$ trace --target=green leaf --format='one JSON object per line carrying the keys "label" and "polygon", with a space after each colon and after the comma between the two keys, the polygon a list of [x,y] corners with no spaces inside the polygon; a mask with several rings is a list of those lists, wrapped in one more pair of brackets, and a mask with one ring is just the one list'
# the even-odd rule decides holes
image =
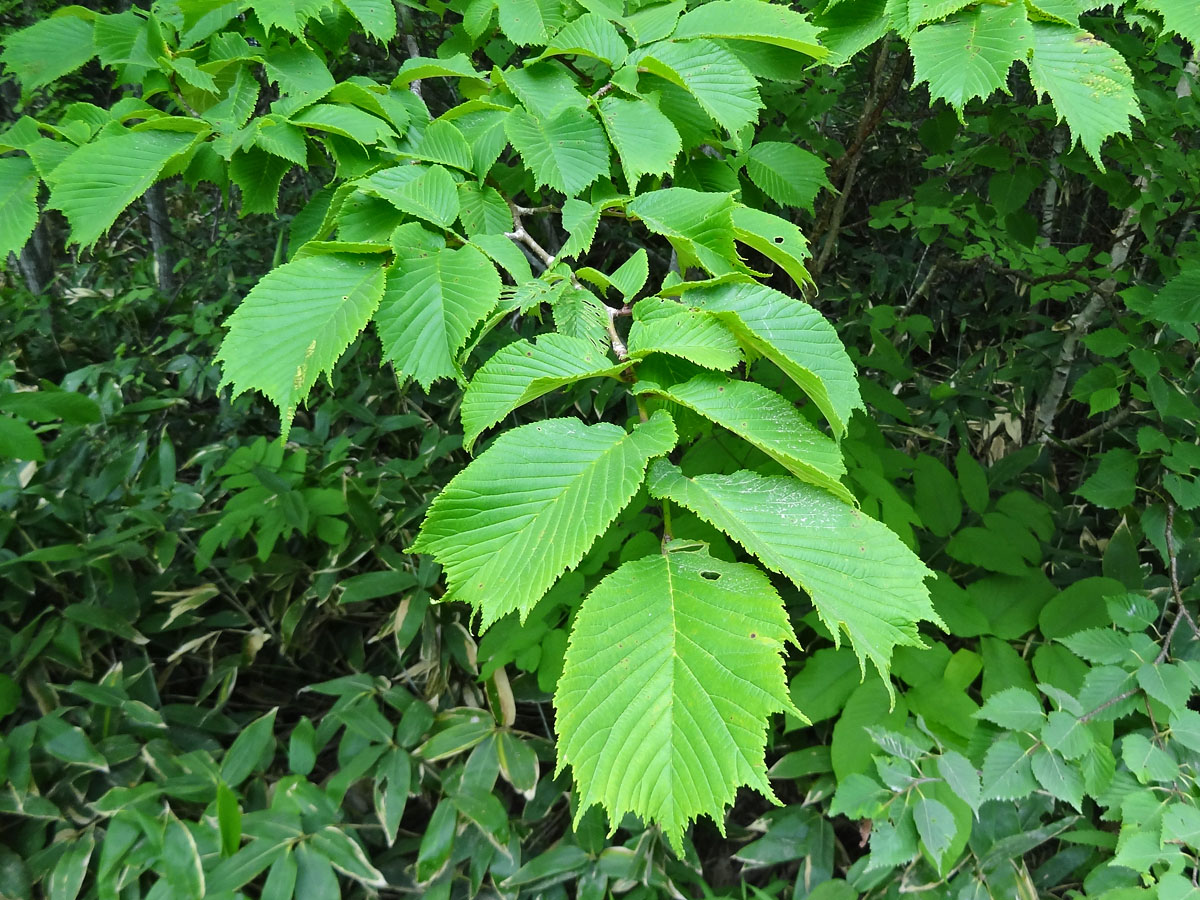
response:
{"label": "green leaf", "polygon": [[43,447],[34,430],[25,423],[5,415],[0,415],[0,459],[7,458],[24,460],[41,461],[45,459]]}
{"label": "green leaf", "polygon": [[95,845],[94,829],[89,828],[70,841],[67,849],[60,857],[46,879],[45,886],[46,900],[76,900],[79,894],[88,871],[88,867]]}
{"label": "green leaf", "polygon": [[453,378],[460,375],[456,358],[474,327],[490,313],[497,303],[502,285],[495,267],[478,249],[470,245],[455,249],[444,248],[424,256],[400,260],[388,273],[387,285],[375,319],[385,358],[393,361],[402,376],[415,378],[425,389],[438,378]]}
{"label": "green leaf", "polygon": [[919,797],[913,805],[913,814],[914,822],[924,850],[939,869],[942,865],[942,858],[953,842],[957,831],[957,825],[953,814],[943,803],[931,798]]}
{"label": "green leaf", "polygon": [[1193,691],[1193,685],[1186,673],[1180,666],[1169,663],[1146,662],[1139,667],[1136,674],[1138,684],[1150,697],[1164,704],[1171,710],[1180,710],[1185,709]]}
{"label": "green leaf", "polygon": [[384,120],[354,106],[346,104],[319,103],[292,114],[290,121],[295,125],[341,136],[362,145],[370,145],[393,134],[391,126]]}
{"label": "green leaf", "polygon": [[1122,759],[1140,783],[1170,783],[1179,776],[1179,766],[1167,752],[1150,741],[1143,733],[1132,733],[1124,736],[1122,740]]}
{"label": "green leaf", "polygon": [[818,60],[822,59],[829,53],[819,40],[819,30],[805,16],[785,5],[754,0],[714,0],[700,5],[683,15],[672,34],[674,40],[701,38],[735,39],[759,42],[803,53]]}
{"label": "green leaf", "polygon": [[1167,282],[1157,293],[1146,312],[1154,318],[1168,325],[1182,336],[1193,341],[1197,338],[1196,324],[1200,322],[1200,265],[1184,263],[1182,272]]}
{"label": "green leaf", "polygon": [[263,762],[265,757],[272,752],[275,744],[274,729],[277,708],[253,721],[241,731],[225,755],[221,765],[220,775],[223,782],[233,788],[240,786]]}
{"label": "green leaf", "polygon": [[250,146],[243,152],[236,153],[231,160],[228,171],[230,179],[236,184],[241,192],[241,216],[259,213],[272,215],[276,212],[280,187],[283,177],[293,168],[291,161]]}
{"label": "green leaf", "polygon": [[1037,93],[1049,95],[1059,119],[1067,122],[1074,142],[1079,141],[1103,172],[1104,168],[1099,155],[1102,142],[1112,134],[1130,134],[1130,118],[1142,119],[1131,73],[1121,54],[1082,29],[1043,22],[1032,24],[1033,54],[1028,64],[1033,85]]}
{"label": "green leaf", "polygon": [[679,357],[708,368],[726,371],[741,363],[744,357],[735,337],[729,329],[716,319],[680,303],[665,299],[646,299],[633,306],[633,322],[627,339],[630,359],[640,359],[652,353],[664,353]]}
{"label": "green leaf", "polygon": [[388,882],[379,870],[372,865],[361,845],[336,826],[328,824],[310,836],[311,848],[330,861],[334,868],[345,875],[365,885],[378,888],[387,886]]}
{"label": "green leaf", "polygon": [[1030,755],[1013,737],[1007,736],[1000,739],[989,748],[984,758],[982,774],[983,799],[1016,800],[1027,796],[1037,788],[1031,769]]}
{"label": "green leaf", "polygon": [[990,721],[1007,730],[1034,732],[1040,730],[1045,720],[1045,713],[1038,698],[1024,689],[1013,687],[991,694],[976,716]]}
{"label": "green leaf", "polygon": [[533,173],[536,185],[548,185],[572,198],[609,170],[609,151],[603,128],[587,110],[568,105],[550,119],[538,119],[520,107],[515,107],[506,119],[505,130],[509,140]]}
{"label": "green leaf", "polygon": [[620,24],[634,39],[637,44],[641,46],[665,39],[672,33],[685,6],[683,0],[673,0],[673,2],[654,4],[643,7],[620,19]]}
{"label": "green leaf", "polygon": [[1121,448],[1108,451],[1101,456],[1098,469],[1082,484],[1076,493],[1097,506],[1109,509],[1117,509],[1133,504],[1136,492],[1137,458],[1131,451]]}
{"label": "green leaf", "polygon": [[608,318],[594,294],[586,290],[566,286],[551,296],[552,310],[556,330],[561,334],[586,340],[599,353],[604,353],[609,345],[607,330]]}
{"label": "green leaf", "polygon": [[297,872],[294,888],[295,896],[300,898],[315,897],[341,898],[341,891],[330,860],[308,842],[303,842],[296,845],[293,852],[297,863]]}
{"label": "green leaf", "polygon": [[193,144],[196,134],[164,131],[142,131],[101,138],[81,147],[49,173],[46,179],[51,189],[48,206],[63,212],[71,226],[71,241],[87,249],[109,228],[124,209],[150,187],[167,164]]}
{"label": "green leaf", "polygon": [[937,758],[937,770],[950,788],[960,798],[977,814],[982,801],[982,791],[979,773],[969,759],[955,750],[946,750]]}
{"label": "green leaf", "polygon": [[920,25],[941,20],[952,14],[972,5],[973,0],[906,0],[907,9],[906,13],[909,32],[915,31]]}
{"label": "green leaf", "polygon": [[848,503],[855,503],[853,495],[839,481],[846,470],[838,446],[813,426],[786,400],[774,392],[753,382],[736,380],[713,373],[702,373],[680,384],[659,385],[647,380],[640,380],[633,390],[638,394],[655,394],[691,409],[746,440],[778,462],[799,478],[826,490]]}
{"label": "green leaf", "polygon": [[400,210],[444,228],[449,228],[460,215],[460,204],[457,186],[449,172],[441,166],[401,165],[376,172],[361,183],[360,188],[365,192],[374,194],[386,200]]}
{"label": "green leaf", "polygon": [[627,46],[612,23],[606,18],[593,12],[587,12],[561,29],[549,43],[542,57],[565,54],[587,56],[598,60],[613,68],[617,68],[629,52]]}
{"label": "green leaf", "polygon": [[679,43],[661,42],[648,47],[636,62],[638,66],[686,90],[712,119],[732,135],[736,135],[743,127],[755,121],[762,106],[754,76],[739,59],[720,45],[704,38]]}
{"label": "green leaf", "polygon": [[787,272],[797,286],[804,287],[813,283],[804,263],[809,256],[808,244],[797,226],[783,218],[754,208],[739,205],[734,207],[732,213],[735,237],[773,261]]}
{"label": "green leaf", "polygon": [[1169,805],[1163,815],[1162,828],[1162,842],[1175,841],[1183,843],[1193,848],[1200,847],[1200,809],[1185,803],[1176,802]]}
{"label": "green leaf", "polygon": [[306,716],[302,716],[293,729],[289,739],[288,752],[288,764],[290,772],[300,775],[308,775],[315,765],[317,749],[315,743],[315,729],[310,719]]}
{"label": "green leaf", "polygon": [[608,423],[586,427],[572,419],[557,419],[526,425],[506,433],[449,483],[432,505],[410,552],[430,552],[443,566],[449,586],[445,598],[467,601],[480,610],[483,628],[515,609],[523,618],[566,568],[574,566],[640,487],[648,460],[671,450],[677,438],[670,417],[660,412],[630,433]]}
{"label": "green leaf", "polygon": [[612,144],[618,153],[630,192],[634,192],[641,177],[646,174],[671,174],[676,159],[682,148],[682,143],[674,124],[655,106],[643,99],[623,99],[610,95],[603,98],[597,105],[601,120]]}
{"label": "green leaf", "polygon": [[1075,633],[1065,638],[1059,639],[1069,650],[1089,663],[1111,665],[1119,664],[1131,656],[1132,650],[1129,638],[1121,633],[1110,628],[1090,628]]}
{"label": "green leaf", "polygon": [[923,581],[930,571],[884,526],[818,488],[784,476],[767,477],[744,471],[729,476],[705,475],[689,478],[664,460],[652,464],[647,481],[651,495],[680,504],[723,531],[760,559],[767,568],[785,575],[809,594],[819,617],[837,641],[845,630],[865,672],[865,660],[869,658],[882,675],[887,672],[894,646],[923,647],[917,624],[922,619],[940,624]]}
{"label": "green leaf", "polygon": [[166,881],[170,888],[169,896],[183,900],[202,900],[205,896],[205,878],[199,851],[195,838],[186,824],[171,815],[166,825],[162,846],[162,863]]}
{"label": "green leaf", "polygon": [[380,264],[365,257],[322,255],[293,261],[271,271],[250,292],[226,322],[228,331],[216,357],[223,362],[223,382],[234,384],[234,397],[248,390],[258,390],[279,408],[283,437],[287,436],[294,413],[322,373],[331,373],[335,363],[368,322],[383,294],[384,276]]}
{"label": "green leaf", "polygon": [[1031,762],[1031,769],[1038,782],[1052,797],[1068,802],[1078,811],[1082,812],[1084,784],[1078,765],[1070,764],[1059,755],[1042,746],[1035,749]]}
{"label": "green leaf", "polygon": [[1069,712],[1059,710],[1050,713],[1041,734],[1041,739],[1049,749],[1057,751],[1068,760],[1075,760],[1084,756],[1091,748],[1095,742],[1085,723]]}
{"label": "green leaf", "polygon": [[367,34],[383,44],[389,43],[397,34],[397,14],[395,5],[379,0],[339,0],[360,23]]}
{"label": "green leaf", "polygon": [[460,53],[443,59],[419,56],[406,59],[392,82],[393,87],[407,87],[414,81],[437,77],[462,78],[486,82],[486,77],[476,71],[467,54]]}
{"label": "green leaf", "polygon": [[221,843],[221,851],[224,856],[231,856],[236,853],[240,846],[242,830],[242,816],[237,795],[222,781],[217,787],[217,796],[216,803],[217,809],[218,827]]}
{"label": "green leaf", "polygon": [[958,528],[962,519],[962,503],[957,482],[945,465],[935,458],[927,454],[920,454],[914,461],[914,497],[916,510],[924,526],[939,537],[948,537]]}
{"label": "green leaf", "polygon": [[536,345],[522,339],[495,353],[475,375],[463,396],[461,418],[464,430],[463,445],[469,452],[480,434],[520,406],[561,387],[592,377],[618,377],[628,364],[615,364],[586,340],[561,334],[548,334],[540,336]]}
{"label": "green leaf", "polygon": [[825,174],[827,164],[817,156],[790,143],[776,142],[762,142],[754,145],[746,155],[746,170],[754,184],[779,205],[800,207],[812,212],[814,199],[822,188],[833,189]]}
{"label": "green leaf", "polygon": [[1140,0],[1139,6],[1145,7],[1157,12],[1162,16],[1166,28],[1176,33],[1191,43],[1194,52],[1200,45],[1200,7],[1189,0]]}
{"label": "green leaf", "polygon": [[706,552],[669,551],[626,563],[592,590],[577,615],[555,699],[559,736],[559,770],[570,764],[580,795],[575,824],[594,803],[601,803],[616,824],[627,811],[660,824],[677,853],[681,853],[684,828],[699,814],[711,815],[719,826],[740,785],[750,785],[775,802],[765,771],[766,716],[781,710],[795,711],[786,691],[781,660],[785,641],[796,641],[783,606],[767,578],[751,566],[716,560]]}
{"label": "green leaf", "polygon": [[574,257],[587,252],[593,242],[600,218],[603,206],[598,204],[592,204],[576,199],[568,199],[562,208],[562,227],[570,234],[557,255],[561,259]]}
{"label": "green leaf", "polygon": [[92,23],[70,14],[43,18],[29,27],[8,35],[4,41],[4,51],[0,56],[0,60],[21,83],[25,93],[53,81],[81,67],[95,55]]}
{"label": "green leaf", "polygon": [[450,121],[439,119],[428,124],[416,145],[407,155],[415,158],[437,163],[442,163],[467,172],[473,172],[474,158],[471,146],[461,131]]}
{"label": "green leaf", "polygon": [[744,345],[773,362],[804,390],[830,422],[836,437],[843,435],[853,409],[863,408],[854,368],[832,325],[809,305],[761,285],[732,284],[690,291],[686,299],[691,305],[709,312],[729,327]]}
{"label": "green leaf", "polygon": [[497,5],[501,28],[507,37],[518,46],[546,43],[549,33],[562,21],[558,2],[543,2],[539,0],[498,0]]}
{"label": "green leaf", "polygon": [[32,161],[25,157],[0,158],[0,261],[5,260],[9,253],[20,253],[37,224],[39,213],[37,198],[40,181]]}
{"label": "green leaf", "polygon": [[260,900],[292,900],[299,872],[296,857],[289,849],[272,862],[260,896]]}
{"label": "green leaf", "polygon": [[514,224],[510,208],[501,195],[494,188],[471,181],[459,183],[457,188],[460,202],[459,218],[467,235],[473,239],[482,234],[495,234],[502,235],[512,231]]}
{"label": "green leaf", "polygon": [[385,752],[376,770],[374,789],[374,804],[377,816],[382,827],[389,847],[395,842],[401,820],[407,801],[412,775],[412,764],[409,755],[403,748],[395,747]]}
{"label": "green leaf", "polygon": [[742,269],[733,240],[733,203],[729,195],[705,193],[685,188],[669,188],[641,194],[627,205],[627,213],[641,220],[650,230],[667,238],[678,252],[681,271],[698,264],[716,276]]}
{"label": "green leaf", "polygon": [[910,44],[914,62],[916,83],[928,82],[932,97],[946,100],[960,115],[967,102],[976,97],[987,98],[997,89],[1004,89],[1011,64],[1026,57],[1031,45],[1030,28],[1023,4],[994,5],[985,3],[956,15],[945,22],[926,26],[912,37]]}
{"label": "green leaf", "polygon": [[41,747],[47,753],[63,762],[103,771],[108,771],[108,763],[95,747],[85,732],[56,715],[49,715],[38,720],[38,736]]}

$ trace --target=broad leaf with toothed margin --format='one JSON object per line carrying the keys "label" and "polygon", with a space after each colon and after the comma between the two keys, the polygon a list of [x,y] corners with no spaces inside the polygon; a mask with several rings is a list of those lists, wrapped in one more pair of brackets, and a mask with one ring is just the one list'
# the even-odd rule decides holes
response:
{"label": "broad leaf with toothed margin", "polygon": [[716,275],[743,270],[733,240],[733,201],[729,195],[703,192],[675,187],[642,193],[626,206],[626,212],[642,221],[650,230],[667,238],[678,253],[681,271],[693,265],[701,267]]}
{"label": "broad leaf with toothed margin", "polygon": [[0,261],[5,260],[10,252],[19,253],[31,235],[37,223],[39,215],[37,200],[39,179],[33,163],[27,158],[21,157],[0,158]]}
{"label": "broad leaf with toothed margin", "polygon": [[464,600],[480,610],[483,628],[515,609],[522,619],[565,570],[576,565],[641,486],[648,461],[673,449],[677,437],[670,417],[661,411],[630,432],[606,422],[588,427],[573,419],[556,419],[522,426],[504,434],[446,486],[433,503],[410,552],[429,552],[443,566],[447,583],[446,600]]}
{"label": "broad leaf with toothed margin", "polygon": [[188,149],[198,135],[191,133],[148,130],[101,138],[77,149],[46,177],[51,190],[48,206],[63,212],[71,226],[71,242],[89,248],[113,223],[119,214],[154,183],[162,169],[174,158]]}
{"label": "broad leaf with toothed margin", "polygon": [[802,208],[812,212],[814,199],[822,188],[833,188],[826,176],[827,164],[815,154],[789,143],[768,141],[755,144],[746,154],[746,171],[755,185],[778,204]]}
{"label": "broad leaf with toothed margin", "polygon": [[1200,46],[1200,5],[1192,0],[1140,0],[1140,5],[1155,11],[1161,15],[1167,30],[1173,31],[1191,43],[1194,53]]}
{"label": "broad leaf with toothed margin", "polygon": [[27,92],[60,78],[85,64],[96,54],[93,38],[93,23],[69,14],[42,18],[27,28],[7,35],[3,41],[4,49],[0,57],[8,71],[21,81],[23,90]]}
{"label": "broad leaf with toothed margin", "polygon": [[736,134],[742,127],[756,120],[762,106],[755,77],[738,58],[725,48],[710,40],[699,39],[677,43],[666,41],[650,46],[637,62],[638,66],[688,91],[713,120],[732,134]]}
{"label": "broad leaf with toothed margin", "polygon": [[380,262],[369,258],[329,254],[308,257],[279,266],[259,281],[225,323],[229,329],[216,358],[223,363],[223,383],[233,383],[235,396],[247,390],[258,390],[280,409],[283,437],[287,436],[293,415],[321,374],[328,373],[374,313],[383,293],[384,275]]}
{"label": "broad leaf with toothed margin", "polygon": [[617,377],[628,364],[615,364],[587,340],[563,334],[547,334],[538,338],[536,345],[524,340],[506,346],[491,357],[475,374],[463,396],[461,418],[464,430],[463,448],[470,450],[480,433],[520,406],[559,388],[586,378],[606,376]]}
{"label": "broad leaf with toothed margin", "polygon": [[1130,134],[1130,117],[1140,119],[1139,102],[1129,67],[1118,51],[1081,29],[1070,26],[1039,22],[1032,25],[1033,53],[1028,65],[1034,89],[1040,94],[1048,94],[1060,119],[1065,119],[1070,129],[1073,141],[1078,141],[1103,171],[1099,155],[1102,142],[1113,134]]}
{"label": "broad leaf with toothed margin", "polygon": [[1003,6],[983,4],[972,10],[961,12],[946,21],[926,26],[911,38],[916,82],[928,82],[932,97],[944,99],[960,113],[967,102],[976,97],[986,98],[998,89],[1004,89],[1011,64],[1025,56],[1030,46],[1030,28],[1023,4],[1015,3]]}
{"label": "broad leaf with toothed margin", "polygon": [[475,247],[469,245],[456,249],[444,248],[424,256],[402,259],[388,273],[387,285],[375,321],[386,359],[392,360],[402,375],[414,377],[426,390],[434,380],[458,376],[456,357],[474,328],[497,304],[502,284],[494,265]]}
{"label": "broad leaf with toothed margin", "polygon": [[690,820],[707,813],[723,831],[723,815],[741,785],[749,785],[776,803],[765,769],[766,718],[782,710],[798,715],[787,693],[781,658],[785,642],[797,642],[780,599],[764,574],[752,566],[716,560],[706,550],[688,551],[667,547],[668,552],[628,562],[606,578],[588,595],[575,620],[555,698],[559,744],[558,770],[570,764],[580,795],[576,821],[593,805],[600,802],[615,825],[627,811],[659,824],[678,853],[682,853],[682,836]]}
{"label": "broad leaf with toothed margin", "polygon": [[675,126],[657,107],[642,99],[631,100],[608,96],[599,101],[598,110],[606,132],[619,157],[630,191],[635,191],[641,176],[647,174],[666,174],[672,171],[675,160],[683,146]]}
{"label": "broad leaf with toothed margin", "polygon": [[681,383],[670,385],[658,385],[643,379],[633,387],[637,394],[654,394],[691,409],[746,440],[778,462],[799,478],[834,494],[847,503],[854,503],[854,497],[839,479],[846,472],[841,453],[836,443],[813,426],[784,398],[767,388],[753,382],[736,380],[716,373],[700,373]]}
{"label": "broad leaf with toothed margin", "polygon": [[537,185],[546,185],[572,198],[609,170],[610,158],[604,131],[589,111],[573,106],[562,108],[552,119],[538,119],[520,107],[515,107],[506,120],[505,127],[508,138],[533,174]]}
{"label": "broad leaf with toothed margin", "polygon": [[688,291],[685,302],[712,314],[729,327],[740,341],[778,366],[805,391],[830,422],[837,438],[845,433],[847,421],[854,410],[863,406],[855,375],[855,369],[833,327],[823,316],[807,304],[759,284],[728,284]]}
{"label": "broad leaf with toothed margin", "polygon": [[729,329],[713,317],[672,300],[647,298],[633,306],[633,323],[629,331],[628,350],[630,358],[639,359],[653,353],[663,353],[682,358],[707,368],[727,371],[745,360],[737,340]]}
{"label": "broad leaf with toothed margin", "polygon": [[652,496],[678,503],[724,532],[756,556],[769,569],[785,575],[809,594],[819,617],[837,641],[844,630],[863,668],[869,658],[880,673],[887,673],[894,646],[924,647],[918,632],[919,620],[940,623],[923,580],[931,573],[891,530],[824,491],[787,476],[762,476],[745,470],[731,475],[705,475],[689,478],[666,460],[653,463],[646,483]]}
{"label": "broad leaf with toothed margin", "polygon": [[703,37],[708,38],[733,39],[764,43],[772,46],[803,53],[816,59],[821,59],[828,55],[828,50],[820,44],[819,30],[803,15],[785,4],[764,2],[760,0],[717,0],[698,5],[681,17],[672,35],[675,40]]}

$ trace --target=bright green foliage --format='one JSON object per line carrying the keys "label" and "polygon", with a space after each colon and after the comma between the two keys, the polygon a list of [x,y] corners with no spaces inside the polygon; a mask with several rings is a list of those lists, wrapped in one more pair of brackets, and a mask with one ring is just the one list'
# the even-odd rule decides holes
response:
{"label": "bright green foliage", "polygon": [[513,110],[506,122],[506,133],[510,141],[532,171],[538,184],[544,184],[571,196],[577,195],[608,170],[609,157],[603,130],[592,114],[586,110],[571,106],[562,109],[551,119],[538,119],[519,107]]}
{"label": "bright green foliage", "polygon": [[25,91],[45,85],[77,69],[93,57],[96,51],[92,39],[93,26],[90,22],[73,14],[80,7],[74,7],[61,15],[38,22],[26,29],[6,38],[0,59],[20,80]]}
{"label": "bright green foliage", "polygon": [[1033,51],[1029,66],[1031,80],[1036,91],[1049,95],[1061,118],[1066,120],[1074,140],[1079,141],[1091,157],[1099,163],[1100,145],[1110,134],[1129,133],[1130,118],[1141,118],[1129,68],[1118,52],[1081,29],[1061,25],[1037,23],[1032,27]]}
{"label": "bright green foliage", "polygon": [[747,471],[730,476],[698,476],[690,479],[668,463],[654,463],[647,484],[652,495],[681,504],[734,538],[771,570],[785,575],[809,594],[820,617],[836,641],[843,630],[848,635],[862,667],[869,658],[881,673],[887,672],[895,646],[923,646],[917,631],[918,620],[939,622],[922,581],[929,571],[888,529],[821,490],[787,477],[764,477]]}
{"label": "bright green foliage", "polygon": [[443,248],[433,253],[399,261],[388,273],[387,284],[375,321],[385,355],[395,362],[400,371],[427,386],[436,379],[456,375],[456,356],[473,328],[490,312],[498,300],[501,284],[494,265],[475,247],[467,246],[456,250]]}
{"label": "bright green foliage", "polygon": [[847,502],[853,502],[853,496],[839,483],[845,469],[838,446],[813,426],[790,404],[776,393],[752,382],[740,381],[714,374],[704,373],[678,384],[658,385],[644,378],[635,388],[636,392],[656,395],[691,409],[738,435],[776,460],[798,477],[837,495]]}
{"label": "bright green foliage", "polygon": [[501,421],[512,410],[549,392],[583,379],[602,376],[617,377],[626,366],[615,365],[586,340],[561,334],[547,334],[538,340],[536,346],[521,340],[498,352],[476,373],[464,395],[461,415],[464,428],[464,446],[469,450],[483,430]]}
{"label": "bright green foliage", "polygon": [[247,296],[228,322],[229,332],[219,352],[226,379],[234,385],[235,393],[256,389],[279,407],[285,436],[296,411],[320,376],[331,372],[338,359],[366,325],[379,304],[384,288],[384,272],[378,263],[368,258],[325,254],[294,261],[271,272]]}
{"label": "bright green foliage", "polygon": [[843,434],[852,411],[862,406],[853,367],[831,325],[807,304],[762,286],[741,284],[692,290],[685,296],[688,303],[711,314],[728,327],[745,347],[775,363],[807,393],[829,421],[836,435]]}
{"label": "bright green foliage", "polygon": [[1015,61],[1025,58],[1031,45],[1031,27],[1021,3],[1003,5],[982,4],[943,23],[928,25],[911,38],[917,81],[927,81],[933,96],[947,101],[960,112],[968,101],[977,97],[986,98],[998,89],[1004,89],[1010,67]]}
{"label": "bright green foliage", "polygon": [[594,803],[601,803],[615,822],[627,811],[659,822],[678,853],[682,851],[682,832],[692,818],[707,813],[721,823],[720,811],[733,802],[738,787],[747,783],[774,800],[763,761],[766,716],[783,709],[797,714],[785,690],[780,658],[785,642],[797,641],[769,580],[752,566],[717,561],[704,550],[681,545],[664,547],[664,553],[626,563],[597,586],[587,598],[576,620],[555,702],[560,739],[559,770],[569,764],[582,787],[576,822]]}
{"label": "bright green foliage", "polygon": [[146,191],[172,159],[185,152],[193,144],[195,133],[151,130],[132,132],[101,139],[80,148],[67,157],[46,179],[51,189],[49,206],[62,211],[71,224],[73,241],[89,248],[112,224],[123,209]]}
{"label": "bright green foliage", "polygon": [[[1,813],[30,819],[0,840],[0,894],[76,897],[323,897],[396,890],[427,896],[707,896],[711,841],[687,842],[688,823],[709,814],[719,829],[740,785],[792,803],[775,811],[737,804],[736,860],[763,896],[854,897],[1186,897],[1196,873],[1194,588],[1200,465],[1196,436],[1196,107],[1180,37],[1197,40],[1195,4],[1162,0],[1085,9],[1079,1],[827,0],[807,11],[763,1],[457,0],[436,6],[353,0],[162,0],[114,14],[68,7],[4,38],[3,65],[22,84],[2,104],[23,114],[0,141],[0,255],[27,250],[5,277],[0,360]],[[256,391],[280,410],[283,440],[267,443],[260,404],[218,393],[214,354],[235,397]],[[317,695],[301,717],[266,710],[301,686]],[[841,815],[871,822],[869,851],[847,844]],[[501,422],[507,427],[476,460],[468,455]],[[69,241],[78,258],[38,262]],[[1030,86],[1053,106],[1030,112]],[[810,651],[783,656],[799,633]]]}
{"label": "bright green foliage", "polygon": [[480,612],[484,627],[516,609],[523,619],[564,570],[576,563],[640,487],[648,460],[672,450],[676,437],[669,415],[662,413],[630,433],[609,424],[586,427],[569,418],[527,425],[502,435],[473,463],[447,485],[434,504],[411,551],[431,553],[444,566],[448,584],[447,596],[471,602]]}
{"label": "bright green foliage", "polygon": [[799,207],[812,210],[814,200],[819,191],[830,186],[825,174],[826,165],[815,155],[796,146],[779,142],[759,142],[752,147],[747,155],[747,172],[756,185],[773,200],[782,205]]}
{"label": "bright green foliage", "polygon": [[18,157],[0,158],[0,257],[6,257],[10,252],[19,251],[29,238],[37,224],[38,216],[37,195],[39,180],[32,161]]}
{"label": "bright green foliage", "polygon": [[734,335],[714,317],[667,299],[661,299],[656,302],[643,302],[634,307],[633,322],[629,334],[628,349],[631,357],[638,358],[653,353],[662,353],[680,357],[701,366],[725,372],[742,362],[744,355]]}

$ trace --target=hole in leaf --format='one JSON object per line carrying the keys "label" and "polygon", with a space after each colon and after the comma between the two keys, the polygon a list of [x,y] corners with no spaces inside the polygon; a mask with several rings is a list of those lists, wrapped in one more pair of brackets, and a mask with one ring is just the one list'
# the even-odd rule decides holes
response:
{"label": "hole in leaf", "polygon": [[778,245],[779,244],[783,244],[785,240],[783,236],[776,236],[774,239],[774,243]]}
{"label": "hole in leaf", "polygon": [[721,577],[719,573],[711,571],[705,571],[700,573],[703,578],[707,580],[714,581],[718,580]]}

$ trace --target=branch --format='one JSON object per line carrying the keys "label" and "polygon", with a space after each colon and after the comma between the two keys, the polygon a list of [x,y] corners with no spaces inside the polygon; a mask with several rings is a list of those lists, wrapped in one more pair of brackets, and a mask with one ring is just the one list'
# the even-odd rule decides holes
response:
{"label": "branch", "polygon": [[[1035,410],[1031,438],[1044,443],[1049,442],[1051,429],[1067,384],[1080,341],[1087,333],[1106,305],[1107,298],[1116,288],[1116,272],[1126,263],[1137,230],[1129,228],[1138,211],[1132,206],[1124,211],[1120,224],[1116,230],[1120,235],[1113,246],[1109,268],[1112,275],[1096,288],[1084,309],[1073,318],[1057,359],[1050,381]],[[1144,191],[1148,180],[1143,177],[1138,179],[1140,188]]]}
{"label": "branch", "polygon": [[1120,410],[1107,420],[1084,432],[1072,438],[1064,440],[1058,442],[1061,447],[1075,447],[1085,444],[1092,439],[1116,427],[1131,417],[1137,410],[1131,405]]}
{"label": "branch", "polygon": [[1168,657],[1171,642],[1178,627],[1187,614],[1182,596],[1178,573],[1177,557],[1173,531],[1175,507],[1174,503],[1168,502],[1167,509],[1165,531],[1165,536],[1168,559],[1168,567],[1173,599],[1176,606],[1176,613],[1171,625],[1164,637],[1162,647],[1155,660],[1155,664],[1160,663]]}
{"label": "branch", "polygon": [[612,347],[619,360],[623,361],[628,358],[628,351],[626,346],[615,326],[615,321],[618,316],[622,314],[622,310],[602,304],[602,306],[607,318],[607,329]]}

